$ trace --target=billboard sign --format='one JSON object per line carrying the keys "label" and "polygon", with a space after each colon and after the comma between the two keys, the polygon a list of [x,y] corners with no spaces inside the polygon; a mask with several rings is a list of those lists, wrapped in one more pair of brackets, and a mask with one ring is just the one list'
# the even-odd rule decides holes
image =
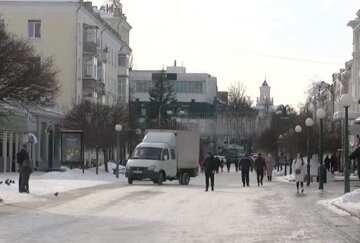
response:
{"label": "billboard sign", "polygon": [[82,131],[75,130],[77,131],[62,131],[61,134],[61,163],[64,164],[83,164],[83,150]]}

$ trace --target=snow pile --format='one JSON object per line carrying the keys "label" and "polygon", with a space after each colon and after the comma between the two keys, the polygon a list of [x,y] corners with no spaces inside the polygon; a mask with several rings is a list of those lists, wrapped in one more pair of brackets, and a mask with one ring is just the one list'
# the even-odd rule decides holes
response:
{"label": "snow pile", "polygon": [[328,199],[328,204],[332,206],[334,206],[354,216],[356,216],[360,218],[360,189],[357,189],[340,197],[329,200]]}
{"label": "snow pile", "polygon": [[298,231],[293,233],[290,238],[292,240],[301,240],[310,239],[310,237],[306,235],[306,234],[305,230],[301,229],[299,230]]}
{"label": "snow pile", "polygon": [[342,197],[342,202],[347,203],[359,203],[360,205],[360,189],[358,189],[356,190],[346,194],[343,196]]}

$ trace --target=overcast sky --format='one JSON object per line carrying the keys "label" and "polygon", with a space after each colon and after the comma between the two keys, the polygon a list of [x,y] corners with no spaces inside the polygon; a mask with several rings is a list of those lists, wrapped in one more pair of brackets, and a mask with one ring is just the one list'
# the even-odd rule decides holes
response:
{"label": "overcast sky", "polygon": [[[177,64],[185,66],[188,72],[205,72],[217,77],[219,91],[226,91],[233,82],[241,81],[247,88],[249,94],[255,102],[259,94],[259,89],[266,75],[275,104],[290,104],[297,107],[298,103],[303,102],[305,98],[305,91],[312,80],[323,80],[327,82],[332,82],[332,73],[337,72],[344,67],[344,63],[352,58],[352,29],[346,26],[348,22],[356,17],[356,13],[360,8],[359,0],[243,0],[121,0],[123,10],[132,28],[130,35],[130,45],[133,50],[134,62],[134,69],[160,69],[164,66],[171,66],[177,59]],[[99,6],[105,1],[97,0],[93,4]]]}

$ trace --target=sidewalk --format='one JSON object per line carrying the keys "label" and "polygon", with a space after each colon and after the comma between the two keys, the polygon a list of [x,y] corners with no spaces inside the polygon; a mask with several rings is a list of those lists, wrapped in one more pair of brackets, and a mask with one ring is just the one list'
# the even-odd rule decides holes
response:
{"label": "sidewalk", "polygon": [[[318,202],[328,207],[333,206],[351,215],[360,219],[360,184],[358,181],[357,176],[350,176],[350,192],[344,195],[344,176],[328,174],[327,183],[324,183],[324,188],[323,195],[328,199]],[[294,183],[294,175],[281,176],[281,172],[275,173],[277,180],[282,182],[289,183]],[[315,179],[310,185],[318,185]]]}

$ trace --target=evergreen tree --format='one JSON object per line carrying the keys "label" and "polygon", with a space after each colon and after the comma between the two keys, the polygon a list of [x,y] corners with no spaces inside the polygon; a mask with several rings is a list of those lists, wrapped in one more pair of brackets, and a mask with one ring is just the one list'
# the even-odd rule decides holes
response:
{"label": "evergreen tree", "polygon": [[[167,79],[167,75],[164,69],[162,69],[157,80],[156,80],[153,88],[149,92],[150,97],[149,112],[149,118],[158,121],[158,115],[161,108],[161,123],[168,120],[169,118],[166,111],[170,109],[170,110],[174,110],[176,101],[176,95],[173,89],[173,84]],[[164,109],[165,105],[169,107],[169,109]]]}

